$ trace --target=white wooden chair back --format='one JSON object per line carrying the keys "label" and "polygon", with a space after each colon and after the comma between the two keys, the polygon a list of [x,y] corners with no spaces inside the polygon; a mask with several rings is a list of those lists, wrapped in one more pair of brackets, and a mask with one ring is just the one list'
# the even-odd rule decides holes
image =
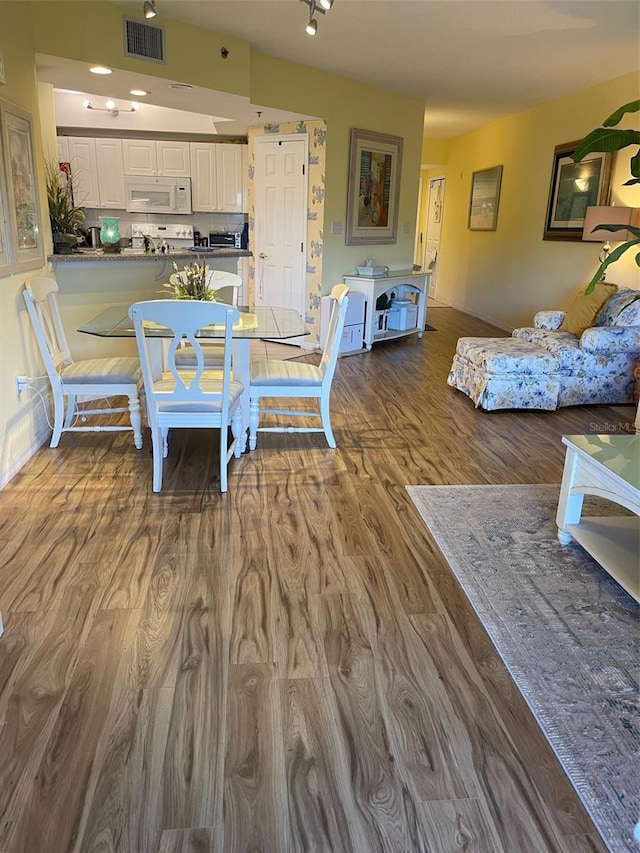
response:
{"label": "white wooden chair back", "polygon": [[[133,320],[141,365],[153,446],[153,491],[160,492],[162,481],[162,459],[168,454],[168,429],[176,427],[215,428],[220,429],[220,488],[224,493],[227,489],[227,465],[232,454],[240,455],[240,438],[242,422],[241,397],[243,386],[231,378],[231,349],[233,324],[240,318],[236,307],[217,302],[163,299],[132,304],[128,314]],[[195,335],[202,327],[216,325],[224,330],[222,364],[221,369],[207,370],[202,339]],[[151,351],[154,324],[170,329],[171,335],[165,357],[165,371],[158,375],[157,360]],[[189,369],[181,369],[176,357],[185,342],[195,358]],[[231,424],[234,440],[228,447],[227,428]]]}
{"label": "white wooden chair back", "polygon": [[[330,396],[348,305],[348,285],[338,284],[332,290],[333,303],[324,349],[319,366],[295,361],[269,360],[258,360],[251,365],[249,446],[252,451],[256,446],[258,432],[305,432],[324,432],[329,447],[336,448],[336,443],[331,424],[330,411]],[[319,401],[319,412],[295,409],[274,409],[261,407],[260,399],[272,397],[277,398],[307,399],[314,398]],[[322,426],[259,426],[261,413],[294,418],[321,418]]]}
{"label": "white wooden chair back", "polygon": [[57,300],[58,286],[55,278],[43,276],[32,277],[25,285],[24,296],[27,309],[49,380],[53,384],[60,384],[59,369],[63,366],[73,362],[63,328]]}
{"label": "white wooden chair back", "polygon": [[[72,358],[63,327],[57,300],[58,284],[52,276],[35,276],[25,283],[23,295],[44,365],[51,385],[54,417],[51,447],[57,448],[62,432],[112,431],[133,430],[135,447],[142,448],[140,405],[138,396],[139,364],[137,359],[127,357],[93,358],[77,361]],[[130,425],[98,422],[86,423],[87,416],[120,414],[129,411]],[[128,407],[110,404],[108,398],[128,396]],[[100,400],[104,398],[108,400],[104,406],[88,408],[85,404],[91,400]]]}

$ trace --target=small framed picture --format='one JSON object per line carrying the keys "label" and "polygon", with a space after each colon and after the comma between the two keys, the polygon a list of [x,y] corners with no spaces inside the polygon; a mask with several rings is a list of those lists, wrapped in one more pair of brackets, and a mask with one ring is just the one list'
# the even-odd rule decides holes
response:
{"label": "small framed picture", "polygon": [[502,178],[503,166],[499,165],[494,167],[478,171],[472,173],[471,193],[469,213],[468,229],[474,231],[496,231]]}
{"label": "small framed picture", "polygon": [[610,177],[612,154],[596,153],[588,155],[578,164],[571,158],[580,143],[576,142],[555,146],[554,152],[549,195],[543,238],[547,240],[581,240],[587,206],[607,205],[609,200]]}
{"label": "small framed picture", "polygon": [[397,238],[398,216],[403,138],[367,131],[351,129],[346,228],[346,245],[367,245],[396,243]]}
{"label": "small framed picture", "polygon": [[4,156],[4,171],[6,178],[7,196],[4,200],[8,209],[10,249],[14,272],[18,272],[38,268],[44,264],[44,251],[35,163],[32,120],[31,115],[18,107],[4,100],[0,100],[0,123],[2,135],[2,148]]}

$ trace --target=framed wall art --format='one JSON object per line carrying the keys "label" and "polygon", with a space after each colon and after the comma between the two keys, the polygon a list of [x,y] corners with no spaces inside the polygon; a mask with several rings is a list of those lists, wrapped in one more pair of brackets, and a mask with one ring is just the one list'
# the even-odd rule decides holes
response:
{"label": "framed wall art", "polygon": [[612,154],[596,153],[587,155],[581,162],[575,163],[571,157],[580,143],[576,142],[555,146],[543,240],[581,240],[587,206],[608,205]]}
{"label": "framed wall art", "polygon": [[471,192],[468,225],[468,229],[474,231],[495,231],[497,227],[497,222],[503,167],[503,165],[472,172]]}
{"label": "framed wall art", "polygon": [[7,188],[5,202],[8,209],[9,253],[12,259],[13,270],[17,272],[37,268],[44,264],[44,251],[35,163],[32,117],[29,113],[6,101],[0,99],[0,123],[2,135],[3,162]]}
{"label": "framed wall art", "polygon": [[9,239],[8,208],[6,202],[6,179],[4,173],[4,165],[0,161],[0,277],[4,277],[10,275],[13,271],[13,265],[9,250]]}
{"label": "framed wall art", "polygon": [[397,239],[398,216],[403,138],[361,130],[351,129],[346,228],[346,245],[365,245],[395,243]]}

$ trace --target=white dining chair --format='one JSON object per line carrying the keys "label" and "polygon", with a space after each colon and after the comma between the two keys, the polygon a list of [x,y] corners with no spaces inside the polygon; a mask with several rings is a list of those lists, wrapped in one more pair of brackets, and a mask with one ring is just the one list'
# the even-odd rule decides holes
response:
{"label": "white dining chair", "polygon": [[[244,389],[242,384],[231,378],[231,345],[233,324],[238,320],[238,308],[220,303],[199,301],[161,299],[133,304],[128,311],[133,322],[142,371],[153,450],[153,492],[160,492],[162,487],[163,459],[168,455],[168,436],[170,428],[218,428],[220,433],[220,491],[227,492],[227,468],[232,455],[240,457],[242,424],[241,396]],[[204,352],[196,333],[202,326],[219,325],[224,329],[224,355],[222,370],[206,370]],[[165,327],[171,331],[166,357],[166,370],[159,375],[154,374],[155,360],[151,351],[150,338],[145,335],[145,325],[155,324]],[[180,369],[176,362],[176,354],[180,348],[182,341],[186,341],[195,355],[195,366],[193,370]],[[228,426],[232,429],[233,439],[230,446],[228,440]]]}
{"label": "white dining chair", "polygon": [[[140,376],[140,364],[136,357],[97,358],[75,361],[72,356],[64,332],[57,299],[58,287],[56,280],[49,276],[36,276],[26,282],[23,295],[51,388],[53,401],[53,429],[50,447],[57,448],[62,432],[116,431],[133,430],[135,447],[142,448],[141,415],[138,387]],[[79,408],[78,397],[93,400],[124,396],[128,397],[128,407],[106,405],[100,408]],[[129,411],[130,424],[87,424],[84,419],[88,416],[119,414]]]}
{"label": "white dining chair", "polygon": [[[324,432],[329,446],[335,449],[336,443],[331,425],[330,412],[330,395],[348,303],[348,285],[338,284],[332,290],[333,304],[323,353],[319,366],[290,360],[259,360],[251,364],[249,449],[254,451],[257,441],[257,432]],[[261,398],[291,398],[318,399],[320,411],[309,411],[260,408]],[[291,417],[321,418],[322,427],[300,426],[259,426],[262,413]]]}
{"label": "white dining chair", "polygon": [[[210,270],[207,275],[206,283],[216,291],[216,301],[237,306],[238,302],[238,293],[242,285],[242,278],[238,275],[224,271]],[[205,356],[205,368],[222,368],[224,353],[224,345],[217,340],[200,341]],[[176,354],[176,362],[181,368],[192,367],[195,363],[195,355],[189,346],[183,345]],[[176,275],[184,280],[185,276],[182,270],[170,276],[170,283]]]}

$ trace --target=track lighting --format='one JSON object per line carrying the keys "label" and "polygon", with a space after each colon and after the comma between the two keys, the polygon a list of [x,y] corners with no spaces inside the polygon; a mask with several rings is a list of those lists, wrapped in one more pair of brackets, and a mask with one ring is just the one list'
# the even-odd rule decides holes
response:
{"label": "track lighting", "polygon": [[107,100],[103,108],[93,106],[89,100],[85,99],[82,105],[85,109],[96,111],[106,111],[115,118],[120,112],[135,112],[139,110],[140,106],[137,102],[132,102],[130,108],[123,110],[117,106],[113,100]]}
{"label": "track lighting", "polygon": [[145,18],[149,19],[155,17],[157,14],[155,7],[155,0],[145,0],[143,6],[143,10]]}
{"label": "track lighting", "polygon": [[314,17],[316,13],[324,14],[332,8],[334,4],[334,0],[299,0],[309,6],[309,20],[306,26],[306,33],[312,36],[317,33],[318,25],[317,19]]}

